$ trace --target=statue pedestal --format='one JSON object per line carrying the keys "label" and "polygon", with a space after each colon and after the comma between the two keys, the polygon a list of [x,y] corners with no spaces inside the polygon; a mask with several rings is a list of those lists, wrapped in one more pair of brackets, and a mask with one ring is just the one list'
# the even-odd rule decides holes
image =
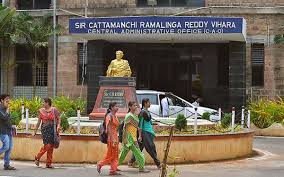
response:
{"label": "statue pedestal", "polygon": [[134,101],[138,103],[136,93],[136,78],[134,77],[110,77],[100,76],[99,79],[99,83],[100,87],[99,92],[96,99],[95,105],[92,112],[89,116],[90,116],[90,119],[103,119],[108,108],[110,102],[115,102],[119,105],[119,109],[116,115],[120,118],[124,118],[126,114],[128,111],[128,102],[130,101]]}

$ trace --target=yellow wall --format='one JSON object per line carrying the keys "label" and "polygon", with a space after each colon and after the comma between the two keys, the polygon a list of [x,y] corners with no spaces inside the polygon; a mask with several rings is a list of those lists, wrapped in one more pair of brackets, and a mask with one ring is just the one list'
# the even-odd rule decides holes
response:
{"label": "yellow wall", "polygon": [[[206,135],[194,136],[174,136],[171,144],[170,157],[176,157],[175,163],[180,163],[197,162],[230,159],[238,157],[242,157],[250,155],[252,153],[253,143],[253,135],[252,131],[247,133],[237,134],[232,134],[224,136],[210,136]],[[106,152],[106,146],[99,141],[97,137],[83,137],[81,141],[77,137],[71,136],[62,136],[60,148],[55,150],[54,156],[54,162],[76,163],[87,162],[93,163],[103,159]],[[34,157],[42,145],[42,141],[40,137],[34,138],[30,138],[26,135],[22,135],[14,138],[14,146],[12,154],[12,159],[23,160],[34,160]],[[155,141],[159,158],[162,162],[163,154],[163,150],[167,142],[167,136],[160,136],[162,137],[157,137]],[[146,163],[153,163],[153,161],[146,152]],[[168,163],[174,163],[174,159],[168,158]],[[45,160],[45,157],[41,160]]]}

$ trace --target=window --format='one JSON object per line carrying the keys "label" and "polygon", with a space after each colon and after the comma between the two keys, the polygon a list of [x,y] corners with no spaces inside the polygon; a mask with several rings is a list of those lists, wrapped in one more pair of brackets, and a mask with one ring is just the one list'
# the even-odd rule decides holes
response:
{"label": "window", "polygon": [[205,0],[183,0],[186,2],[186,6],[195,7],[205,7]]}
{"label": "window", "polygon": [[186,105],[182,100],[177,97],[173,95],[168,95],[169,100],[168,100],[170,105],[173,106],[187,107],[186,106]]}
{"label": "window", "polygon": [[18,64],[17,69],[17,73],[16,78],[17,76],[16,85],[19,86],[32,86],[32,65],[29,63],[20,63],[22,64]]}
{"label": "window", "polygon": [[157,95],[153,94],[137,94],[137,97],[139,104],[142,104],[142,100],[145,98],[148,98],[150,100],[151,104],[156,105],[160,105],[158,103],[158,99]]}
{"label": "window", "polygon": [[17,8],[20,10],[37,9],[49,9],[51,4],[51,0],[17,0]]}
{"label": "window", "polygon": [[82,83],[85,84],[87,83],[87,64],[86,47],[88,46],[83,44],[85,43],[78,43],[77,47],[78,49],[77,48],[78,54],[78,84],[81,85]]}
{"label": "window", "polygon": [[264,86],[264,44],[252,44],[251,50],[251,54],[252,70],[252,86]]}
{"label": "window", "polygon": [[[32,75],[33,71],[32,56],[31,51],[24,45],[17,45],[16,48],[16,86],[32,86],[33,84],[33,79]],[[47,86],[47,62],[48,52],[47,48],[39,48],[37,52],[38,63],[36,69],[36,85],[39,86]]]}
{"label": "window", "polygon": [[47,62],[39,62],[38,67],[37,65],[36,76],[36,85],[39,86],[47,86],[47,72],[48,74],[47,69],[48,69],[47,65]]}
{"label": "window", "polygon": [[169,6],[178,7],[188,6],[189,7],[204,7],[205,5],[205,0],[137,0],[137,6],[140,7],[152,6],[165,7]]}

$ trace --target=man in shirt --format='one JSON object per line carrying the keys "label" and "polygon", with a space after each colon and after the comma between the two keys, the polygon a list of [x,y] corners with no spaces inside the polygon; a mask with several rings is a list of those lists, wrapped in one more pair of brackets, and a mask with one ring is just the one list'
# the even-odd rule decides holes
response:
{"label": "man in shirt", "polygon": [[1,94],[0,97],[0,139],[2,143],[2,147],[0,149],[0,156],[3,152],[4,154],[4,170],[15,170],[15,168],[10,165],[10,156],[13,144],[13,137],[12,132],[13,130],[11,122],[11,118],[8,110],[9,110],[10,97],[6,94]]}
{"label": "man in shirt", "polygon": [[197,98],[195,102],[194,102],[191,104],[197,107],[199,107],[200,106],[201,98]]}
{"label": "man in shirt", "polygon": [[170,98],[168,98],[168,94],[166,94],[164,98],[161,100],[162,112],[162,116],[165,117],[169,117],[170,113],[169,112],[169,106],[171,102],[172,102]]}

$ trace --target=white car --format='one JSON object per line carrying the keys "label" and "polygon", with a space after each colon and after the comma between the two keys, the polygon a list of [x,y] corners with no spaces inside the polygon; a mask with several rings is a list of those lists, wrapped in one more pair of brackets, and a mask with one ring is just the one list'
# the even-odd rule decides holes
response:
{"label": "white car", "polygon": [[[199,107],[194,106],[193,104],[171,93],[167,92],[168,96],[171,100],[169,103],[170,115],[169,117],[176,118],[178,114],[184,114],[186,118],[194,118],[195,110],[195,108],[197,108],[198,118],[202,118],[201,117],[205,112],[209,112],[210,114],[210,121],[219,121],[218,111],[210,108],[204,107],[199,106]],[[161,100],[161,99],[165,97],[166,92],[157,91],[149,90],[136,90],[137,96],[137,98],[140,104],[142,103],[142,99],[145,98],[149,98],[150,102],[151,102],[151,106],[149,109],[150,112],[152,117],[162,117]]]}

